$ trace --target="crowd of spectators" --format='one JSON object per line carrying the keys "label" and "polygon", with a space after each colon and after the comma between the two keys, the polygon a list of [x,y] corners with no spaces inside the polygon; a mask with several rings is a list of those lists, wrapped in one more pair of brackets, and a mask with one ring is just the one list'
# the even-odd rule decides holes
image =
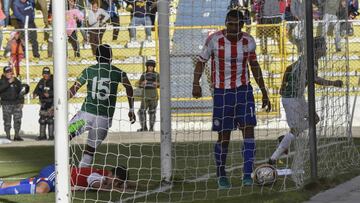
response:
{"label": "crowd of spectators", "polygon": [[[253,23],[260,24],[277,24],[283,21],[300,21],[304,20],[305,11],[304,10],[304,0],[230,0],[229,9],[239,9],[243,10],[244,16],[249,16],[245,23],[249,25],[248,21],[252,19]],[[358,14],[358,0],[312,0],[314,10],[313,11],[313,16],[315,20],[322,20],[319,28],[321,36],[327,37],[329,30],[334,31],[335,41],[335,48],[337,52],[342,50],[341,49],[340,39],[341,41],[341,35],[347,34],[351,35],[353,31],[351,23],[339,22],[339,20],[354,19]],[[259,26],[257,29],[256,35],[260,40],[261,50],[263,54],[267,54],[267,38],[269,37],[279,42],[280,38],[280,28],[276,26],[271,27],[267,26]],[[302,37],[303,27],[300,22],[300,25],[290,24],[288,28],[288,34],[291,42],[292,42],[301,50],[299,43],[299,41]],[[250,12],[250,16],[246,14]]]}
{"label": "crowd of spectators", "polygon": [[[144,41],[144,46],[154,46],[151,33],[154,24],[157,10],[157,0],[66,0],[68,7],[66,12],[67,30],[69,41],[74,51],[74,57],[80,57],[80,43],[77,34],[77,30],[80,30],[83,40],[82,44],[83,48],[92,50],[93,54],[98,44],[101,44],[104,33],[107,29],[106,24],[114,26],[112,40],[118,40],[120,22],[119,9],[123,8],[129,12],[131,17],[129,32],[130,39],[125,47],[140,47],[140,43],[136,38],[136,26],[142,25],[145,26],[146,39]],[[230,0],[229,9],[236,8],[242,9],[247,18],[246,25],[250,25],[251,21],[258,24],[276,24],[284,20],[289,21],[298,20],[302,20],[304,13],[301,7],[302,0]],[[314,14],[314,18],[325,21],[321,25],[321,35],[326,37],[329,30],[334,30],[335,40],[335,46],[337,51],[341,50],[340,42],[341,36],[345,34],[344,30],[351,34],[351,24],[337,23],[330,22],[348,18],[353,19],[358,15],[358,0],[312,0],[315,7]],[[10,24],[16,28],[20,29],[24,28],[26,16],[29,18],[28,25],[29,28],[36,28],[35,19],[35,8],[41,11],[45,28],[51,28],[52,12],[52,8],[51,1],[45,0],[0,0],[0,28],[6,27]],[[272,27],[261,27],[257,29],[257,36],[261,41],[262,45],[267,44],[267,37],[279,40],[279,29]],[[29,31],[29,41],[32,46],[32,53],[34,58],[40,58],[37,31]],[[40,46],[48,48],[48,57],[52,57],[52,43],[51,32],[44,32],[45,43]],[[24,38],[24,32],[20,32],[20,39]],[[262,52],[267,53],[266,47],[262,47]],[[0,30],[0,45],[2,42],[2,33]],[[251,31],[249,26],[247,26],[247,32]],[[8,46],[8,53],[10,53],[10,46]]]}
{"label": "crowd of spectators", "polygon": [[[130,12],[131,19],[129,31],[130,39],[127,47],[140,47],[140,43],[136,39],[136,26],[142,25],[146,26],[146,42],[150,46],[154,45],[151,38],[151,33],[155,20],[155,16],[157,11],[156,6],[156,0],[65,0],[67,3],[66,20],[68,40],[74,51],[74,57],[80,57],[80,43],[76,32],[79,30],[83,38],[82,45],[85,49],[91,49],[94,55],[96,48],[102,41],[102,37],[107,29],[107,25],[112,25],[113,29],[112,40],[117,40],[119,36],[119,31],[120,22],[119,9],[122,8]],[[0,0],[0,28],[4,28],[10,25],[17,29],[24,29],[26,16],[28,16],[28,28],[36,28],[35,19],[35,10],[37,9],[41,11],[43,18],[44,28],[52,28],[52,2],[48,0]],[[32,53],[34,58],[40,58],[39,49],[48,49],[48,57],[52,57],[52,41],[51,32],[44,32],[44,38],[45,42],[40,46],[38,40],[37,31],[29,31],[29,41],[32,46]],[[7,50],[3,55],[9,57],[11,46],[7,46]],[[3,39],[2,30],[0,30],[0,46]],[[19,31],[23,43],[24,31]],[[25,48],[24,42],[21,47]]]}

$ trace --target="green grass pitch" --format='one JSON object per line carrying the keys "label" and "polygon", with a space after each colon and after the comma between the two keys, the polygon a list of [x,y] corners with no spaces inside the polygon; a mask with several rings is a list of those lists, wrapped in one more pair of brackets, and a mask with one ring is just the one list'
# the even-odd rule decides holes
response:
{"label": "green grass pitch", "polygon": [[[307,199],[313,194],[312,190],[317,191],[313,189],[304,192],[304,189],[297,191],[281,192],[284,179],[280,178],[274,186],[270,187],[262,187],[258,186],[248,187],[241,187],[241,168],[242,158],[240,154],[240,142],[232,142],[228,159],[227,166],[232,165],[240,166],[227,174],[231,176],[232,189],[219,191],[217,188],[216,180],[213,175],[207,181],[189,182],[183,180],[193,180],[203,175],[215,173],[215,169],[212,151],[213,151],[213,143],[202,142],[194,143],[178,143],[174,144],[173,152],[173,157],[177,157],[173,162],[173,188],[165,192],[157,193],[129,201],[142,202],[153,202],[157,201],[166,202],[216,202],[215,198],[222,198],[224,202],[237,202],[241,201],[254,202],[261,202],[265,200],[268,202],[281,202],[291,199],[291,202],[300,202]],[[117,145],[113,144],[105,145],[101,145],[95,158],[95,165],[99,167],[105,165],[113,165],[117,163],[121,164],[128,165],[131,180],[138,180],[138,192],[134,194],[133,192],[125,193],[114,192],[78,191],[72,193],[73,202],[95,202],[95,200],[101,201],[115,201],[132,197],[146,191],[151,191],[155,189],[159,186],[161,181],[160,174],[160,161],[159,157],[160,151],[159,144],[142,144],[123,145]],[[45,166],[54,162],[54,150],[53,146],[48,146],[38,147],[31,146],[27,147],[0,148],[0,179],[19,178],[29,177],[37,174],[40,169]],[[50,202],[54,202],[55,198],[55,193],[41,195],[27,195],[5,196],[0,197],[0,202],[26,202],[31,203]],[[262,140],[257,142],[257,160],[263,159],[268,156],[276,145],[276,141],[272,140]],[[73,145],[71,151],[71,163],[76,164],[81,156],[81,150],[79,146]],[[291,188],[292,181],[288,178],[286,186]],[[343,179],[349,179],[352,175],[345,174]],[[360,139],[356,139],[357,146],[360,146]],[[274,147],[267,148],[269,145]]]}

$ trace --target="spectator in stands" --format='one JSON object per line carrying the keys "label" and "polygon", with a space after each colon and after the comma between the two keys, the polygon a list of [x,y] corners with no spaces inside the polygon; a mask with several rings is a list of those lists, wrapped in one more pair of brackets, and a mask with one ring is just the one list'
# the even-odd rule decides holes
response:
{"label": "spectator in stands", "polygon": [[84,20],[84,16],[82,12],[77,8],[75,3],[74,0],[68,0],[68,9],[66,12],[66,20],[68,40],[72,47],[73,48],[75,57],[80,57],[80,48],[79,43],[76,32],[77,26],[79,24],[83,22]]}
{"label": "spectator in stands", "polygon": [[[348,13],[346,9],[347,9],[348,4],[348,0],[340,0],[340,6],[338,11],[337,16],[339,20],[346,20],[348,17]],[[342,36],[347,35],[345,34],[350,32],[348,32],[350,28],[350,23],[348,22],[341,22],[340,25],[340,35]]]}
{"label": "spectator in stands", "polygon": [[[110,16],[110,24],[114,26],[115,27],[119,27],[120,25],[120,20],[119,16],[118,9],[120,6],[119,1],[117,0],[102,0],[102,4],[101,5],[102,9],[106,10]],[[112,40],[114,41],[118,39],[119,29],[120,28],[115,28],[113,29],[113,33]]]}
{"label": "spectator in stands", "polygon": [[161,87],[160,86],[160,79],[159,75],[156,71],[155,73],[156,62],[153,60],[147,60],[145,66],[146,64],[146,72],[143,73],[140,78],[139,83],[139,88],[143,88],[143,92],[141,100],[141,105],[138,114],[141,127],[137,132],[148,131],[147,125],[146,112],[147,111],[148,111],[149,117],[149,131],[154,131],[154,126],[156,119],[156,111],[158,103],[158,98],[159,100],[157,88]]}
{"label": "spectator in stands", "polygon": [[48,31],[47,38],[46,40],[48,44],[47,49],[48,58],[51,58],[52,57],[53,47],[53,41],[52,26],[52,17],[50,14],[48,17],[48,27],[50,30]]}
{"label": "spectator in stands", "polygon": [[19,80],[14,76],[13,69],[9,66],[5,66],[3,70],[3,74],[0,80],[0,95],[2,108],[3,112],[4,128],[6,135],[7,139],[10,139],[11,122],[13,116],[14,124],[14,128],[15,132],[14,141],[23,141],[19,134],[21,128],[22,110],[24,102],[24,95],[29,92],[29,86],[25,84],[21,84],[20,80]]}
{"label": "spectator in stands", "polygon": [[[47,28],[48,26],[48,7],[47,0],[35,0],[35,8],[41,11],[42,15],[43,15],[43,19],[44,27]],[[44,32],[44,38],[46,42],[48,37],[48,32]],[[45,43],[41,45],[41,49],[44,50],[45,50],[47,46]]]}
{"label": "spectator in stands", "polygon": [[297,47],[297,52],[301,52],[303,47],[304,33],[304,21],[303,23],[305,13],[304,9],[304,5],[302,0],[291,0],[289,7],[290,13],[286,14],[285,15],[285,20],[290,21],[300,21],[298,22],[287,23],[287,28],[286,28],[289,41]]}
{"label": "spectator in stands", "polygon": [[283,0],[287,3],[285,3],[284,20],[289,21],[294,21],[294,18],[291,12],[291,0]]}
{"label": "spectator in stands", "polygon": [[340,23],[336,21],[338,21],[337,13],[339,9],[340,4],[340,0],[329,0],[325,2],[324,13],[322,26],[321,35],[326,38],[326,35],[327,37],[330,26],[333,27],[334,27],[335,41],[335,48],[336,52],[340,52],[341,50],[340,39],[341,41],[340,32]]}
{"label": "spectator in stands", "polygon": [[152,26],[152,31],[155,31],[155,22],[157,10],[157,0],[149,0],[153,2],[152,3],[149,9],[150,13],[149,11],[149,15],[151,20],[151,24],[153,27]]}
{"label": "spectator in stands", "polygon": [[39,114],[40,116],[39,120],[40,128],[39,137],[38,135],[37,140],[44,140],[47,138],[46,135],[46,125],[48,125],[48,139],[53,141],[54,137],[54,93],[53,80],[53,76],[50,71],[49,67],[44,67],[42,71],[42,75],[43,77],[38,83],[33,93],[33,98],[35,98],[39,95],[40,105],[41,105]]}
{"label": "spectator in stands", "polygon": [[5,25],[4,25],[5,27],[9,25],[10,23],[10,8],[13,0],[1,0],[0,1],[2,1],[2,5],[5,16],[6,16],[5,21]]}
{"label": "spectator in stands", "polygon": [[92,50],[92,52],[94,56],[96,55],[96,51],[99,44],[102,44],[102,38],[104,33],[106,29],[102,27],[105,27],[106,23],[110,18],[110,16],[104,9],[100,8],[99,8],[97,0],[93,0],[91,4],[91,9],[88,14],[87,21],[88,26],[91,28],[96,28],[94,29],[90,29],[89,32],[90,39],[90,43]]}
{"label": "spectator in stands", "polygon": [[[256,0],[257,16],[258,24],[277,24],[281,22],[282,20],[279,5],[279,1],[277,0]],[[269,37],[277,41],[280,49],[280,27],[275,25],[270,27],[268,26],[265,27],[260,25],[257,29],[257,37],[260,38],[260,45],[262,54],[266,54],[268,53],[267,46],[267,38]],[[281,52],[281,50],[278,51]]]}
{"label": "spectator in stands", "polygon": [[360,14],[358,13],[359,5],[358,0],[349,0],[348,5],[348,10],[350,18],[350,19],[354,19]]}
{"label": "spectator in stands", "polygon": [[[358,1],[356,0],[341,0],[338,15],[339,20],[344,20],[348,19],[351,20],[355,18],[359,15],[357,9],[358,11]],[[354,32],[354,30],[351,22],[341,22],[340,25],[340,35],[343,36],[347,34],[350,36],[352,36]]]}
{"label": "spectator in stands", "polygon": [[[84,19],[87,17],[87,11],[91,9],[91,5],[89,0],[73,0],[71,1],[77,4],[75,6],[83,13]],[[91,47],[89,43],[89,35],[87,29],[81,29],[80,32],[83,38],[83,48],[86,49],[90,49]],[[87,26],[85,22],[85,21],[78,21],[78,27],[84,28],[88,27]]]}
{"label": "spectator in stands", "polygon": [[131,28],[129,29],[130,37],[130,43],[127,44],[127,47],[137,47],[140,45],[139,44],[136,40],[136,28],[133,26],[137,26],[141,25],[146,26],[145,28],[146,38],[145,45],[146,45],[152,42],[151,35],[151,24],[150,9],[152,6],[153,2],[150,0],[134,0],[132,1],[128,1],[129,5],[131,5],[132,9],[132,19],[130,24]]}
{"label": "spectator in stands", "polygon": [[20,64],[21,60],[25,57],[24,54],[24,45],[23,41],[20,37],[20,33],[16,31],[15,31],[11,33],[11,37],[8,44],[10,47],[11,54],[10,57],[11,68],[15,69],[16,77],[20,78]]}
{"label": "spectator in stands", "polygon": [[41,11],[43,16],[43,21],[46,28],[48,24],[48,7],[47,0],[35,0],[35,8],[40,10]]}
{"label": "spectator in stands", "polygon": [[6,15],[3,13],[2,8],[2,4],[1,0],[0,1],[0,50],[2,50],[2,45],[3,35],[2,30],[5,25]]}
{"label": "spectator in stands", "polygon": [[[23,29],[25,26],[25,21],[27,15],[29,18],[28,24],[28,28],[36,28],[35,20],[34,5],[35,5],[34,0],[14,0],[12,5],[13,11],[17,21],[17,27],[15,28],[19,28]],[[36,59],[40,57],[38,50],[37,32],[33,30],[34,31],[29,31],[29,40],[32,45],[32,49],[33,55]]]}

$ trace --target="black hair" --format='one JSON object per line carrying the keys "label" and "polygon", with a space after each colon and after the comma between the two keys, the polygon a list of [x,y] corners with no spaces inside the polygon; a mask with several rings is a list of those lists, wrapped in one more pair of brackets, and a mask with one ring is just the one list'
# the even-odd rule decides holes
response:
{"label": "black hair", "polygon": [[92,5],[96,3],[99,7],[100,6],[99,3],[101,3],[97,0],[91,0],[90,3]]}
{"label": "black hair", "polygon": [[151,66],[153,66],[155,69],[156,65],[156,62],[153,60],[147,60],[145,64],[146,67]]}
{"label": "black hair", "polygon": [[231,18],[236,18],[240,21],[238,22],[244,23],[245,18],[243,14],[240,10],[234,9],[231,10],[227,13],[225,22],[227,23],[230,17]]}
{"label": "black hair", "polygon": [[110,64],[112,60],[112,50],[110,46],[111,45],[106,44],[102,44],[98,46],[96,50],[96,59],[98,62],[99,63],[108,63]]}
{"label": "black hair", "polygon": [[114,176],[122,181],[125,181],[129,179],[129,176],[127,168],[124,166],[121,165],[117,167],[112,169],[111,171]]}

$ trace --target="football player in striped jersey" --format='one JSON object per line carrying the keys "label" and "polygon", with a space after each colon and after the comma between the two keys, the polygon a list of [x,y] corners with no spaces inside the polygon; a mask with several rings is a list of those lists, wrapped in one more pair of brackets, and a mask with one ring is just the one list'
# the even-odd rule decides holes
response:
{"label": "football player in striped jersey", "polygon": [[226,20],[226,28],[214,33],[208,37],[202,50],[198,58],[194,72],[194,77],[192,93],[194,98],[198,98],[202,96],[202,90],[199,82],[205,67],[207,61],[211,58],[211,83],[214,89],[213,96],[213,119],[212,130],[218,132],[218,139],[214,148],[219,188],[222,189],[230,188],[230,184],[225,171],[225,166],[231,132],[237,129],[241,129],[244,139],[242,151],[244,163],[243,174],[243,185],[252,185],[253,181],[251,175],[253,168],[255,153],[254,126],[256,126],[255,103],[253,93],[253,89],[250,83],[250,78],[249,65],[254,78],[262,93],[262,108],[267,107],[267,111],[271,111],[271,106],[265,86],[260,66],[255,53],[256,46],[254,38],[247,33],[241,31],[244,25],[244,17],[241,11],[235,10],[231,10],[227,13]]}

